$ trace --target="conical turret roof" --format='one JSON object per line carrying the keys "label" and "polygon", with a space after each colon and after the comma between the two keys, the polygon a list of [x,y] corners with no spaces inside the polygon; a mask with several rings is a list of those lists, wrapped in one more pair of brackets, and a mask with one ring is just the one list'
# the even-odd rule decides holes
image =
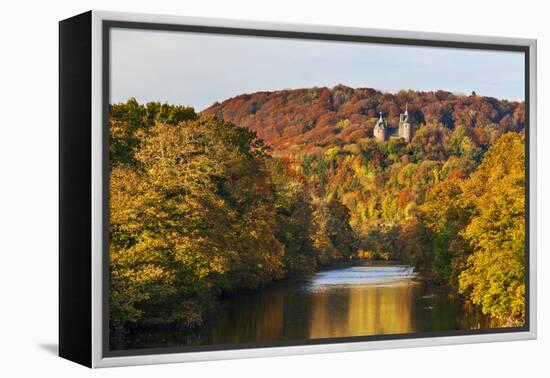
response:
{"label": "conical turret roof", "polygon": [[383,119],[383,114],[384,113],[380,112],[380,116],[378,121],[375,127],[377,128],[381,128],[383,129],[387,127],[387,124],[384,118]]}
{"label": "conical turret roof", "polygon": [[408,111],[408,103],[406,103],[406,108],[402,118],[403,122],[411,123],[411,118]]}

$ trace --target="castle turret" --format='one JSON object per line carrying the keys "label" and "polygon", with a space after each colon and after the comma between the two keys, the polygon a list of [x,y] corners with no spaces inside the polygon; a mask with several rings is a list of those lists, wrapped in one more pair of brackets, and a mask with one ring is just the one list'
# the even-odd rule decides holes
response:
{"label": "castle turret", "polygon": [[374,128],[373,132],[374,136],[377,141],[385,141],[387,137],[387,124],[383,117],[382,112],[380,112],[380,117],[377,123]]}
{"label": "castle turret", "polygon": [[398,135],[406,141],[409,142],[412,140],[414,133],[414,126],[412,118],[408,112],[408,104],[406,104],[406,108],[405,113],[399,115],[400,117]]}

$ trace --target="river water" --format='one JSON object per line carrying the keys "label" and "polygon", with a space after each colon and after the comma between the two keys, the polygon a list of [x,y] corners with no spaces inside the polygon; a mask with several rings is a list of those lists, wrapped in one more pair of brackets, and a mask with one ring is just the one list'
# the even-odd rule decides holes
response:
{"label": "river water", "polygon": [[131,332],[123,341],[112,345],[113,349],[127,349],[195,345],[227,344],[282,341],[391,334],[401,334],[422,332],[477,329],[490,327],[490,320],[470,305],[447,291],[417,281],[413,267],[386,263],[379,264],[363,263],[357,266],[338,268],[322,271],[307,279],[279,281],[254,292],[241,292],[224,299],[207,317],[203,325],[192,331],[164,328],[152,328]]}

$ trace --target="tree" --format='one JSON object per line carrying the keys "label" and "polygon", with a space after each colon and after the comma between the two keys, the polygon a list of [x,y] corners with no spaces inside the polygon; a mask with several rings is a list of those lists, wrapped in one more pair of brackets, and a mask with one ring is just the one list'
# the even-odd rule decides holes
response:
{"label": "tree", "polygon": [[194,120],[198,117],[193,108],[184,106],[176,106],[154,102],[150,102],[145,105],[139,104],[133,97],[125,103],[111,104],[109,121],[110,129],[109,138],[110,160],[112,164],[135,164],[134,153],[141,142],[147,135],[149,130],[157,121],[165,124],[174,125],[187,120]]}
{"label": "tree", "polygon": [[473,215],[463,234],[475,252],[468,258],[466,269],[460,274],[460,290],[464,293],[468,293],[475,304],[479,304],[485,314],[489,314],[504,324],[522,325],[525,320],[525,148],[524,137],[515,133],[508,133],[503,136],[487,151],[480,166],[465,183],[463,190],[465,202],[472,207]]}
{"label": "tree", "polygon": [[268,165],[275,204],[277,224],[276,237],[284,245],[284,262],[287,275],[298,275],[309,274],[315,271],[317,266],[317,254],[313,244],[312,235],[314,227],[312,200],[309,187],[304,177],[292,169],[289,162],[277,159],[269,159]]}
{"label": "tree", "polygon": [[429,231],[423,223],[416,218],[412,218],[404,223],[398,230],[397,243],[397,250],[399,253],[398,258],[405,263],[413,265],[421,272],[425,274],[430,272],[432,259],[433,259]]}
{"label": "tree", "polygon": [[335,198],[324,200],[317,197],[314,201],[315,210],[314,215],[316,228],[313,237],[314,246],[318,252],[318,257],[320,265],[327,265],[335,261],[352,257],[358,249],[358,240],[356,235],[349,223],[350,217],[350,213],[348,208]]}
{"label": "tree", "polygon": [[[111,319],[115,325],[138,321],[177,321],[188,327],[200,324],[203,313],[221,293],[258,287],[285,276],[311,274],[318,267],[354,257],[360,245],[370,256],[397,259],[416,266],[422,273],[467,295],[486,312],[504,324],[520,324],[524,318],[523,251],[525,211],[524,206],[523,104],[475,96],[460,96],[442,91],[425,93],[409,91],[393,95],[366,89],[356,90],[342,86],[333,89],[319,88],[238,96],[197,115],[192,108],[151,102],[143,106],[133,99],[123,104],[111,105],[110,196]],[[397,139],[378,144],[364,126],[376,121],[376,112],[383,109],[395,120],[406,101],[428,121],[419,127],[411,144]],[[269,142],[269,147],[251,130],[256,130]],[[223,120],[232,119],[242,127]]]}
{"label": "tree", "polygon": [[425,202],[421,207],[421,217],[424,224],[429,228],[433,254],[433,258],[431,271],[433,277],[437,282],[450,284],[458,288],[458,276],[464,267],[465,258],[471,252],[461,233],[470,218],[470,211],[461,203],[462,189],[461,185],[465,177],[465,170],[459,169],[448,174],[444,180],[436,183],[427,193]]}
{"label": "tree", "polygon": [[135,166],[116,165],[112,168],[110,212],[111,300],[111,319],[115,322],[137,321],[140,317],[178,320],[189,326],[200,323],[202,311],[221,290],[232,290],[243,287],[254,287],[283,275],[283,247],[274,234],[276,227],[274,200],[270,193],[269,178],[265,164],[266,155],[263,144],[256,140],[254,133],[211,118],[202,118],[175,125],[157,123],[134,151]]}
{"label": "tree", "polygon": [[445,160],[448,156],[446,149],[446,147],[449,131],[441,126],[428,124],[419,128],[415,134],[412,141],[413,147],[417,147],[421,151],[423,155],[416,157],[423,160]]}
{"label": "tree", "polygon": [[481,155],[482,150],[473,140],[468,129],[461,125],[458,125],[453,131],[449,139],[449,149],[452,154],[459,157],[463,157],[474,160],[478,160]]}

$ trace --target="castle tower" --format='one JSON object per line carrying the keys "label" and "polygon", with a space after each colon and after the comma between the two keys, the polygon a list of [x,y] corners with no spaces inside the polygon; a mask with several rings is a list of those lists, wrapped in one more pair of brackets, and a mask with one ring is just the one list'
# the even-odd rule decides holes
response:
{"label": "castle tower", "polygon": [[374,128],[373,133],[376,140],[380,142],[385,141],[387,137],[387,126],[386,122],[383,117],[382,112],[380,112],[380,117],[377,123]]}
{"label": "castle tower", "polygon": [[400,115],[399,128],[398,133],[399,137],[403,138],[408,144],[412,140],[414,133],[414,125],[411,117],[408,112],[408,104],[406,104],[406,108],[405,113],[401,114]]}

